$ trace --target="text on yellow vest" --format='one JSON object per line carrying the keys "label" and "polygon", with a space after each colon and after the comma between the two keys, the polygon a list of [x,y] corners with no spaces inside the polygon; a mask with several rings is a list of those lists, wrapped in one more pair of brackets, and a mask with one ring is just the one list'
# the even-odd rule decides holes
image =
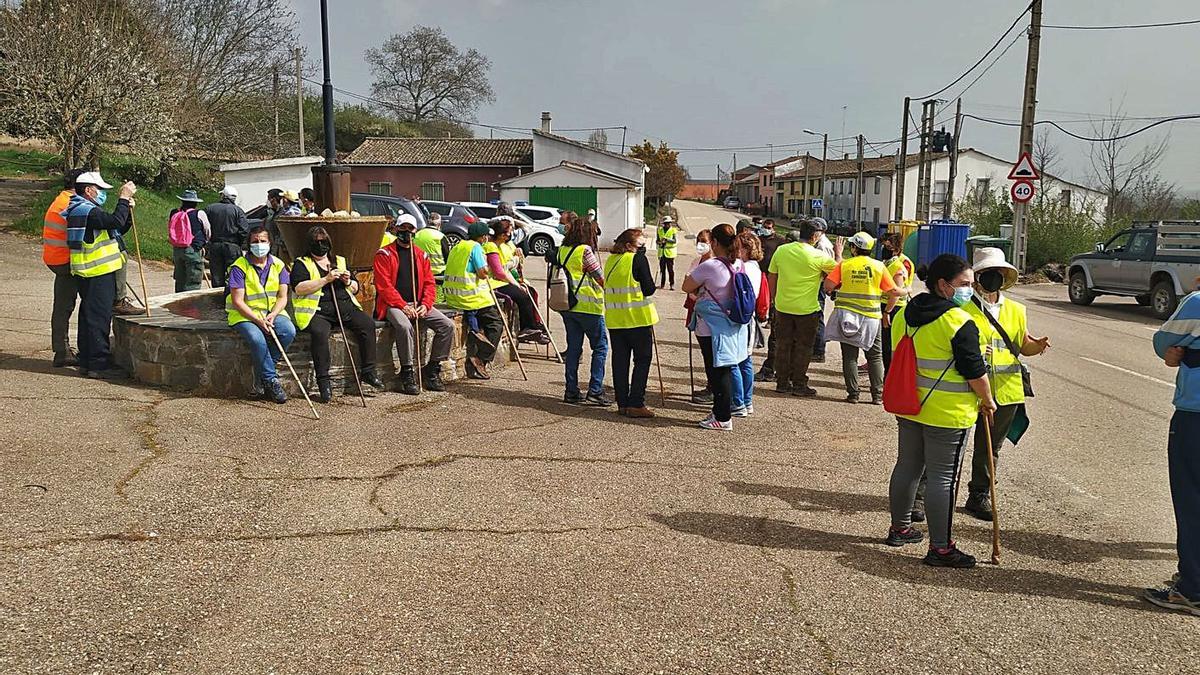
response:
{"label": "text on yellow vest", "polygon": [[609,329],[622,329],[652,326],[658,323],[659,318],[653,300],[644,296],[633,274],[634,252],[611,255],[606,262],[604,271],[605,283],[604,293],[605,305],[605,322]]}

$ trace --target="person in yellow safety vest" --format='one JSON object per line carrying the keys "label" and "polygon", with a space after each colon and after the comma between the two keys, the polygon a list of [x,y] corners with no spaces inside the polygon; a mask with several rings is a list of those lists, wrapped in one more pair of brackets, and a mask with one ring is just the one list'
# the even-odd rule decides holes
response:
{"label": "person in yellow safety vest", "polygon": [[987,376],[978,327],[964,307],[972,301],[974,274],[964,259],[946,253],[916,271],[929,290],[915,297],[896,317],[893,334],[894,350],[906,334],[912,340],[915,356],[917,398],[922,402],[919,414],[898,416],[898,457],[890,479],[889,497],[891,524],[885,543],[893,547],[923,541],[924,536],[912,526],[912,512],[923,473],[928,477],[926,500],[930,546],[924,564],[940,567],[969,568],[975,565],[975,558],[957,549],[951,536],[952,517],[962,454],[973,427],[981,415],[991,420],[996,409]]}
{"label": "person in yellow safety vest", "polygon": [[483,246],[492,278],[488,281],[496,293],[509,299],[517,309],[519,317],[518,341],[546,345],[550,343],[549,335],[538,313],[532,293],[523,280],[522,265],[524,258],[522,252],[510,242],[515,222],[511,216],[498,216],[490,220],[489,224],[493,231],[492,240]]}
{"label": "person in yellow safety vest", "polygon": [[[634,418],[654,418],[654,412],[645,405],[645,396],[653,355],[654,344],[653,327],[659,320],[654,301],[650,298],[657,288],[646,255],[643,230],[632,227],[619,234],[604,265],[604,278],[605,318],[611,342],[613,383],[619,415]],[[632,359],[632,375],[629,367]]]}
{"label": "person in yellow safety vest", "polygon": [[[887,235],[882,245],[888,257],[885,261],[885,267],[896,286],[897,296],[895,305],[889,312],[889,318],[894,319],[896,313],[902,310],[906,306],[909,299],[913,294],[912,283],[915,278],[915,263],[903,253],[903,235],[899,233],[894,233]],[[892,353],[891,344],[891,322],[883,326],[883,359],[885,375],[890,366]]]}
{"label": "person in yellow safety vest", "polygon": [[69,326],[71,316],[74,312],[79,291],[77,278],[70,273],[70,255],[67,240],[67,222],[63,214],[75,192],[75,180],[83,171],[76,169],[65,173],[63,188],[44,213],[43,240],[43,261],[54,275],[52,312],[51,317],[51,342],[54,355],[52,363],[54,367],[78,366],[77,353],[70,347]]}
{"label": "person in yellow safety vest", "polygon": [[875,245],[875,239],[865,232],[858,232],[848,240],[853,256],[843,260],[828,276],[824,282],[824,290],[828,294],[837,289],[835,308],[830,317],[826,329],[827,340],[841,342],[843,376],[847,393],[846,402],[857,403],[859,399],[859,378],[857,362],[860,349],[866,351],[872,404],[881,405],[884,374],[882,354],[882,327],[890,324],[892,311],[898,295],[893,278],[887,271],[883,263],[869,256]]}
{"label": "person in yellow safety vest", "polygon": [[225,304],[228,324],[245,340],[249,348],[255,379],[251,389],[252,395],[257,395],[260,391],[276,403],[286,403],[287,397],[280,384],[275,363],[283,357],[279,347],[269,333],[273,333],[285,351],[295,338],[296,329],[285,310],[288,303],[289,273],[283,262],[271,254],[271,238],[265,224],[250,228],[248,236],[248,252],[234,261],[228,271],[226,287],[228,291]]}
{"label": "person in yellow safety vest", "polygon": [[435,277],[440,283],[445,273],[446,261],[448,254],[448,241],[441,229],[443,221],[441,214],[432,212],[427,222],[427,226],[416,232],[413,241],[419,249],[425,252],[429,259],[432,272]]}
{"label": "person in yellow safety vest", "polygon": [[490,379],[487,365],[494,359],[504,330],[504,324],[495,302],[488,282],[490,274],[483,248],[492,233],[488,223],[478,220],[468,226],[468,239],[461,241],[451,250],[446,263],[446,277],[443,287],[447,306],[464,312],[464,322],[468,330],[466,371],[469,378],[484,380]]}
{"label": "person in yellow safety vest", "polygon": [[656,242],[659,260],[659,288],[667,288],[669,278],[670,291],[674,291],[675,281],[674,263],[677,256],[678,236],[679,231],[672,217],[668,215],[663,217],[657,230]]}
{"label": "person in yellow safety vest", "polygon": [[[605,396],[603,383],[608,350],[608,337],[606,329],[604,295],[605,281],[597,250],[597,233],[594,223],[572,213],[566,226],[563,242],[558,248],[557,261],[566,271],[569,285],[575,292],[576,305],[561,313],[567,336],[567,345],[563,355],[565,375],[564,403],[576,405],[610,406],[613,402]],[[587,393],[580,393],[578,373],[585,336],[588,340],[592,353]]]}
{"label": "person in yellow safety vest", "polygon": [[78,361],[81,374],[100,379],[120,379],[126,374],[112,363],[109,338],[117,288],[117,273],[125,264],[120,237],[132,227],[131,211],[136,187],[133,182],[127,182],[120,188],[118,204],[111,215],[102,208],[107,198],[107,190],[113,186],[104,181],[99,172],[85,172],[76,177],[75,191],[61,215],[65,220],[70,269],[77,282],[81,299],[77,339],[79,350]]}
{"label": "person in yellow safety vest", "polygon": [[[992,391],[997,403],[992,429],[994,459],[998,463],[1000,450],[1026,398],[1022,366],[1014,348],[1023,356],[1039,356],[1050,346],[1048,337],[1034,338],[1028,333],[1026,306],[1001,292],[1013,286],[1018,280],[1018,270],[1007,262],[1001,249],[988,247],[976,250],[973,268],[975,279],[975,297],[964,307],[980,331],[981,343],[990,376]],[[976,422],[971,476],[965,510],[981,520],[990,521],[994,517],[990,501],[990,473],[987,444],[987,426],[982,418]]]}
{"label": "person in yellow safety vest", "polygon": [[385,388],[376,371],[376,344],[375,323],[371,316],[364,312],[356,296],[360,285],[348,269],[345,258],[332,253],[333,242],[328,232],[322,225],[310,227],[307,233],[307,254],[294,260],[290,273],[294,293],[292,307],[296,328],[310,333],[310,347],[318,390],[318,402],[329,403],[333,395],[329,370],[331,361],[330,337],[341,325],[353,337],[359,349],[355,361],[364,395],[374,396]]}

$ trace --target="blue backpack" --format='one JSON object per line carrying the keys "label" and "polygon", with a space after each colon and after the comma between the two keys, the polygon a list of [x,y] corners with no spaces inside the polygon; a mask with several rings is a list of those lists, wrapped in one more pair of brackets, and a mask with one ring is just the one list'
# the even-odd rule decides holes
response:
{"label": "blue backpack", "polygon": [[756,298],[751,280],[742,270],[735,270],[729,262],[721,258],[731,273],[734,291],[731,304],[726,313],[731,322],[742,325],[747,325],[753,320],[756,306]]}

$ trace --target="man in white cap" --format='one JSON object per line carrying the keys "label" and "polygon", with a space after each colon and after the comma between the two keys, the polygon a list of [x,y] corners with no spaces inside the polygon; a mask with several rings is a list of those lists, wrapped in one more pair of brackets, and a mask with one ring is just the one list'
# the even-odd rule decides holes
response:
{"label": "man in white cap", "polygon": [[587,212],[585,220],[593,226],[596,239],[598,240],[601,232],[597,217],[597,211],[593,208],[589,208]]}
{"label": "man in white cap", "polygon": [[97,171],[81,173],[75,181],[75,191],[62,215],[66,220],[71,272],[77,278],[81,303],[78,319],[78,360],[81,374],[95,378],[118,379],[126,375],[111,362],[109,337],[116,293],[116,273],[126,264],[119,237],[132,227],[131,212],[136,186],[131,180],[120,187],[118,202],[112,215],[100,208],[107,201],[107,190],[112,188]]}
{"label": "man in white cap", "polygon": [[221,190],[219,202],[210,205],[204,209],[211,228],[212,235],[208,247],[208,256],[212,287],[225,287],[228,268],[241,256],[248,237],[249,227],[247,216],[243,209],[237,205],[238,191],[232,186],[227,185]]}
{"label": "man in white cap", "polygon": [[672,216],[668,215],[663,217],[657,230],[656,243],[659,260],[659,288],[666,288],[669,280],[670,290],[674,291],[675,281],[674,263],[677,256],[677,240],[679,231]]}
{"label": "man in white cap", "polygon": [[882,262],[871,257],[876,240],[865,232],[858,232],[848,240],[851,250],[851,256],[842,261],[827,277],[823,286],[826,294],[837,290],[834,307],[826,328],[827,339],[841,343],[843,377],[845,382],[848,403],[858,403],[860,391],[857,362],[860,349],[866,352],[872,404],[881,405],[884,375],[882,352],[882,328],[885,322],[890,322],[889,314],[897,301],[898,293],[893,279]]}
{"label": "man in white cap", "polygon": [[[1018,270],[1005,260],[1004,252],[1000,248],[987,247],[976,250],[973,268],[975,277],[973,299],[964,308],[977,325],[993,394],[998,407],[993,415],[992,434],[993,453],[998,462],[1001,447],[1016,419],[1023,418],[1026,393],[1022,366],[1019,357],[1040,355],[1050,346],[1048,337],[1034,338],[1028,334],[1026,307],[1001,293],[1018,281]],[[990,474],[987,443],[987,426],[982,416],[976,424],[972,462],[972,471],[965,510],[979,519],[990,521],[993,517],[990,499]]]}

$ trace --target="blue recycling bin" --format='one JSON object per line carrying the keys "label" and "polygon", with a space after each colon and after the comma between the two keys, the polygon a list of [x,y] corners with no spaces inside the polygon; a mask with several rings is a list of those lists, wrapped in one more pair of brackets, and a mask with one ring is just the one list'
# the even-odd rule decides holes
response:
{"label": "blue recycling bin", "polygon": [[920,225],[918,231],[918,264],[929,264],[940,255],[948,253],[966,258],[967,252],[966,241],[970,233],[971,225],[952,221],[934,221],[929,223]]}

